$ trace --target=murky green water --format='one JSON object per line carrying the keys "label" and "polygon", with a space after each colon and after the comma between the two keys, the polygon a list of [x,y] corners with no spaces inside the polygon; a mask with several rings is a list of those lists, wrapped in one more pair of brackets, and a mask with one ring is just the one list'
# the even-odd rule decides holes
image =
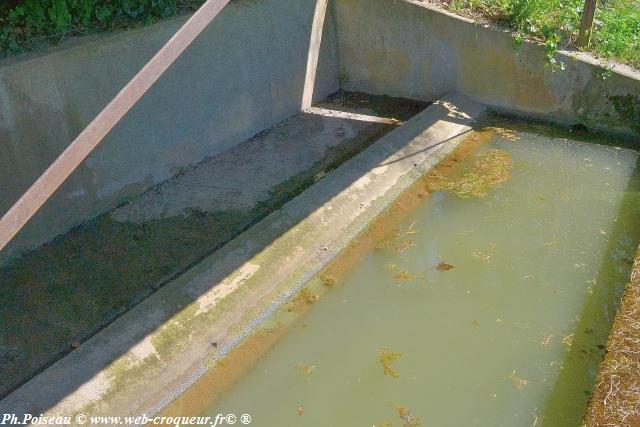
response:
{"label": "murky green water", "polygon": [[[635,221],[640,213],[635,151],[519,132],[516,142],[497,135],[483,150],[505,150],[513,158],[512,178],[483,197],[463,199],[449,192],[435,192],[399,225],[400,232],[386,247],[372,251],[347,274],[344,285],[337,285],[296,322],[276,346],[206,413],[250,413],[256,426],[351,426],[412,425],[409,412],[425,426],[492,426],[579,425],[620,293],[629,273],[640,230]],[[400,377],[384,374],[379,352],[384,347],[403,355],[391,365]],[[451,265],[452,269],[435,268],[442,262]]]}

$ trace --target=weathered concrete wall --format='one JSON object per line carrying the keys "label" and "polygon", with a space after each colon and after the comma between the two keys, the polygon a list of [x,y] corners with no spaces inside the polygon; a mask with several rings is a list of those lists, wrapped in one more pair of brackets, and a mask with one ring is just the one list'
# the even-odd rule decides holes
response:
{"label": "weathered concrete wall", "polygon": [[[223,151],[300,110],[301,105],[315,0],[244,0],[230,3],[196,41],[141,100],[15,239],[0,255],[0,262],[45,242],[83,221],[120,204],[129,198],[166,179],[192,164]],[[187,18],[178,18],[152,27],[114,35],[76,40],[42,55],[34,55],[0,63],[0,214],[5,212],[57,156],[182,24]],[[338,70],[334,24],[330,14],[325,24],[314,95],[315,100],[322,98],[338,89]]]}
{"label": "weathered concrete wall", "polygon": [[560,53],[557,58],[565,64],[566,70],[553,72],[546,66],[543,48],[528,42],[516,49],[509,33],[486,28],[471,21],[435,9],[418,0],[334,0],[333,4],[338,36],[342,85],[347,89],[432,101],[451,91],[459,91],[496,109],[570,125],[579,123],[593,129],[640,138],[640,74],[622,66],[616,66],[612,75],[603,77],[603,68],[585,54]]}

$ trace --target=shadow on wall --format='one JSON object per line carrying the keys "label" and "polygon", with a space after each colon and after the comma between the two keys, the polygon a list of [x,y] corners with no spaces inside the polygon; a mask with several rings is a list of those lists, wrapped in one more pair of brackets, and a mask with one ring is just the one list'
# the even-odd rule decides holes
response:
{"label": "shadow on wall", "polygon": [[[322,98],[338,88],[333,26],[325,25],[325,44],[321,42],[327,0],[295,2],[236,2],[219,16],[185,54],[115,128],[98,149],[39,212],[13,245],[1,254],[6,257],[28,242],[40,241],[63,229],[137,194],[185,167],[228,149],[266,127],[299,111],[302,99]],[[0,282],[7,296],[2,310],[3,324],[16,326],[1,328],[0,362],[2,366],[2,396],[8,393],[171,280],[279,206],[306,186],[311,178],[295,176],[290,187],[276,188],[270,198],[251,210],[204,212],[194,208],[186,219],[179,217],[139,224],[114,222],[107,213],[76,227],[67,234],[0,269]],[[68,127],[80,130],[96,112],[84,111],[81,119],[74,114],[84,103],[70,107],[69,103],[87,100],[83,93],[90,78],[81,73],[81,85],[74,86],[75,73],[86,61],[93,62],[95,50],[130,49],[128,34],[113,36],[45,57],[11,65],[5,71],[14,79],[35,61],[40,61],[36,71],[50,71],[45,86],[60,93],[40,92],[7,83],[13,97],[5,98],[4,109],[23,108],[32,113],[37,105],[44,127],[62,124],[62,138],[49,138],[29,114],[22,114],[11,124],[21,129],[0,128],[10,142],[26,134],[54,145],[68,139]],[[57,149],[32,147],[25,156],[11,143],[4,146],[9,155],[1,157],[8,167],[0,169],[11,177],[1,200],[9,207],[37,174],[43,171],[64,146]],[[159,33],[152,28],[131,33],[134,41],[151,31],[152,47],[177,27],[175,23],[161,24]],[[97,97],[99,106],[118,83],[113,83]],[[109,70],[87,74],[100,79],[109,79]],[[130,69],[138,62],[135,54],[123,60]],[[259,42],[245,46],[238,32]],[[261,43],[275,42],[281,48],[265,50]],[[20,167],[30,156],[38,159],[27,168]],[[256,68],[272,78],[255,78]],[[25,355],[41,353],[41,357],[25,361]],[[63,60],[82,59],[69,66]],[[63,87],[55,86],[59,78],[65,79]],[[308,31],[314,29],[310,47]],[[210,79],[219,74],[226,80]],[[263,32],[271,38],[255,36]],[[22,173],[11,175],[12,168]],[[227,61],[218,61],[222,53]],[[290,26],[280,21],[294,21]],[[259,67],[249,67],[253,60]]]}
{"label": "shadow on wall", "polygon": [[[35,373],[42,368],[42,358],[29,366],[20,357],[31,352],[37,352],[38,345],[48,347],[49,342],[37,339],[39,335],[63,343],[66,348],[55,356],[60,357],[96,332],[96,326],[102,327],[149,295],[165,283],[175,278],[226,242],[281,205],[313,182],[315,175],[300,177],[296,176],[272,190],[271,197],[250,211],[225,211],[205,212],[194,209],[187,218],[179,217],[141,223],[115,223],[106,215],[81,225],[62,238],[45,247],[44,257],[31,257],[26,269],[0,269],[3,287],[16,284],[35,292],[36,298],[19,292],[9,292],[5,307],[20,308],[23,314],[22,319],[6,318],[2,322],[18,326],[17,330],[9,328],[5,343],[20,341],[23,345],[18,355],[9,347],[2,347],[3,378],[12,380],[26,372]],[[20,401],[21,408],[14,407],[11,395],[0,404],[10,411],[21,410],[28,413],[41,413],[52,407],[89,380],[129,349],[111,348],[100,355],[101,360],[93,360],[91,365],[82,363],[72,378],[67,377],[46,385],[48,401]],[[160,317],[150,320],[140,338],[157,329],[167,320],[193,301],[189,299],[182,301],[172,301]],[[70,319],[80,319],[75,326],[79,333],[70,337],[68,329],[47,326],[48,321],[36,314],[44,306],[48,307],[47,313],[53,314],[53,324]],[[350,157],[364,146],[348,144],[344,152],[335,154],[331,162],[318,165],[325,173]],[[298,219],[273,231],[275,239],[343,189],[338,187],[316,206],[308,206]],[[220,278],[231,273],[263,248],[256,248],[235,264],[229,265]],[[378,126],[369,139],[375,140],[390,128]],[[61,274],[52,274],[61,264],[71,269]],[[313,94],[314,84],[307,81],[303,88]],[[307,60],[315,70],[317,62],[312,53]],[[57,259],[47,248],[60,248]],[[106,306],[113,307],[108,313],[94,312]],[[315,56],[320,53],[320,41],[312,42],[316,44]],[[62,311],[55,309],[55,302],[62,302]],[[90,321],[97,317],[103,320],[97,325]],[[15,387],[16,381],[3,384],[10,388]],[[316,77],[314,72],[307,73],[307,79]],[[344,122],[344,118],[336,117],[329,120]],[[78,274],[81,281],[74,282],[72,277]],[[46,283],[54,276],[56,283]],[[127,260],[124,267],[118,261]],[[319,8],[322,15],[327,8]],[[209,230],[209,234],[203,234],[201,230]],[[316,34],[322,34],[321,26]]]}
{"label": "shadow on wall", "polygon": [[[316,4],[315,0],[244,0],[231,2],[109,134],[101,144],[56,193],[9,246],[0,253],[0,264],[24,251],[33,249],[81,223],[123,203],[130,198],[171,177],[182,169],[228,149],[300,110],[309,50],[309,38]],[[0,61],[0,161],[0,191],[0,212],[5,212],[28,188],[108,102],[186,20],[182,17],[138,30],[103,36],[88,36],[53,49],[45,55],[29,54],[11,61]],[[332,18],[328,15],[317,70],[315,100],[322,99],[338,89],[336,44]]]}

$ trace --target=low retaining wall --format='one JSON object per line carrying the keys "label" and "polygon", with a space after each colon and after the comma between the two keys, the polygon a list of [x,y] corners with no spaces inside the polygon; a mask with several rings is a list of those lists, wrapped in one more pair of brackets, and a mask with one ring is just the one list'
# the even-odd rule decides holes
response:
{"label": "low retaining wall", "polygon": [[337,30],[342,84],[346,89],[432,101],[451,91],[458,91],[497,110],[567,125],[581,124],[592,129],[640,140],[640,73],[618,64],[611,73],[586,54],[563,52],[556,58],[565,64],[565,70],[553,71],[545,65],[545,54],[541,46],[529,42],[515,49],[512,36],[507,32],[484,27],[470,20],[441,11],[418,0],[333,0]]}
{"label": "low retaining wall", "polygon": [[[316,0],[261,0],[231,2],[121,122],[6,249],[0,253],[0,264],[24,250],[39,246],[83,221],[110,209],[205,158],[221,152],[300,110]],[[139,30],[100,37],[81,38],[41,55],[30,55],[0,63],[0,214],[4,213],[108,102],[185,21],[183,17]],[[337,58],[334,26],[330,14],[325,24],[314,94],[314,99],[321,99],[338,89]]]}

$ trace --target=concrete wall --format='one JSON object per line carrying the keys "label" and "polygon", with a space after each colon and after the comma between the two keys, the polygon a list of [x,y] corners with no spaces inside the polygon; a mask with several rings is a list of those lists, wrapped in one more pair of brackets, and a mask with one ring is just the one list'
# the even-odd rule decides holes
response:
{"label": "concrete wall", "polygon": [[[182,168],[225,150],[298,111],[301,105],[315,0],[239,0],[229,4],[196,41],[143,98],[0,255],[0,262],[50,240],[77,224],[109,209],[177,173]],[[180,18],[139,30],[107,36],[78,39],[52,51],[0,63],[0,214],[5,212],[57,156],[182,24],[187,18]],[[335,32],[332,17],[328,15],[321,48],[314,99],[322,98],[338,89],[338,71]]]}
{"label": "concrete wall", "polygon": [[558,59],[566,64],[566,70],[553,72],[545,64],[544,51],[539,45],[527,43],[516,49],[509,33],[482,27],[472,21],[439,11],[417,0],[333,0],[337,29],[342,85],[347,89],[427,100],[434,100],[451,91],[459,91],[496,109],[570,125],[581,123],[593,129],[640,139],[640,73],[618,65],[612,75],[603,77],[604,69],[586,55],[559,54]]}

